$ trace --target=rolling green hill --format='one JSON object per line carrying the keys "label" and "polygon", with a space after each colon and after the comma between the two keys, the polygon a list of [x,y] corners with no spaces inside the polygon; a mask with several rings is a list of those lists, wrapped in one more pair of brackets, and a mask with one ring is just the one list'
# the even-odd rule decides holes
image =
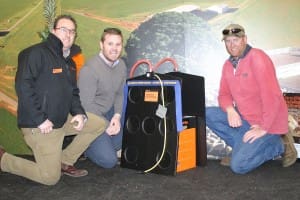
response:
{"label": "rolling green hill", "polygon": [[[43,29],[45,23],[42,12],[42,8],[43,4],[39,4],[41,5],[36,9],[26,18],[21,22],[14,28],[13,28],[9,34],[4,37],[0,37],[0,66],[2,67],[7,65],[12,66],[16,66],[17,62],[17,55],[20,50],[30,45],[35,43],[40,40],[37,33]],[[23,10],[16,10],[16,13],[12,14],[15,22],[19,20],[25,14]],[[30,7],[26,7],[25,11],[27,12],[31,9],[37,5],[32,3]],[[5,24],[1,18],[0,24]],[[10,26],[5,28],[10,28],[14,25],[10,23]]]}
{"label": "rolling green hill", "polygon": [[15,154],[30,154],[32,153],[25,143],[22,134],[15,124],[17,124],[15,116],[14,116],[5,110],[0,108],[0,145],[2,145],[6,150],[8,152]]}

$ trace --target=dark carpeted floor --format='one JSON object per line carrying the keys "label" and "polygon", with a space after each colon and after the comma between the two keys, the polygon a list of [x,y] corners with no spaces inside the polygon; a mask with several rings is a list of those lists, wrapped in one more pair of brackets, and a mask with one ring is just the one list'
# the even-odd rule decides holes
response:
{"label": "dark carpeted floor", "polygon": [[260,200],[300,200],[300,161],[290,167],[286,168],[281,167],[280,161],[270,161],[251,173],[244,175],[233,174],[230,169],[219,165],[219,161],[213,160],[208,160],[206,167],[198,167],[194,169],[179,173],[175,176],[168,176],[149,173],[147,174],[142,174],[137,171],[119,167],[112,169],[103,169],[98,167],[86,159],[85,161],[79,161],[76,166],[85,168],[89,170],[89,175],[81,178],[73,178],[64,175],[56,186],[44,186],[14,175],[0,172],[0,200],[70,200],[139,200],[179,200],[183,199],[190,200],[196,199],[205,200],[230,200],[234,199],[239,200],[247,200],[251,199]]}

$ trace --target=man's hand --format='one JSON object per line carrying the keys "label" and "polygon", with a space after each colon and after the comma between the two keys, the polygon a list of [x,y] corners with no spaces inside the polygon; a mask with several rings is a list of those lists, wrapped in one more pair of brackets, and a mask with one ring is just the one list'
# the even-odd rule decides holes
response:
{"label": "man's hand", "polygon": [[120,120],[121,116],[120,114],[116,113],[112,118],[108,127],[106,130],[107,134],[110,135],[115,135],[119,133],[121,128],[121,124]]}
{"label": "man's hand", "polygon": [[242,125],[242,121],[240,116],[236,110],[232,107],[229,107],[225,110],[227,111],[227,115],[229,126],[236,128],[234,127],[240,127]]}
{"label": "man's hand", "polygon": [[46,134],[51,132],[53,128],[54,125],[53,124],[50,120],[46,119],[48,120],[46,120],[41,124],[37,127],[40,129],[41,133]]}
{"label": "man's hand", "polygon": [[74,122],[74,126],[73,126],[75,130],[80,131],[82,130],[85,122],[86,116],[82,114],[79,114],[75,115],[71,120],[72,125]]}
{"label": "man's hand", "polygon": [[257,139],[264,136],[267,132],[265,130],[261,129],[262,128],[258,125],[252,125],[249,131],[247,131],[243,137],[243,142],[247,142],[252,143]]}

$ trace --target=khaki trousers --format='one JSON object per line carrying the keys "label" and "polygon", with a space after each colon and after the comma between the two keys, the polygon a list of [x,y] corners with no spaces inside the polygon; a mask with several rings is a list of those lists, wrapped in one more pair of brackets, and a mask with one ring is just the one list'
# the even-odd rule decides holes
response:
{"label": "khaki trousers", "polygon": [[[83,152],[87,149],[91,142],[104,132],[108,122],[104,119],[91,113],[87,113],[88,119],[81,131],[77,131],[73,128],[73,124],[70,123],[73,116],[69,115],[67,121],[63,127],[58,129],[55,129],[51,132],[47,134],[42,134],[38,128],[23,128],[21,129],[27,144],[32,150],[35,160],[35,162],[12,155],[8,153],[3,154],[1,161],[1,171],[12,173],[46,185],[53,185],[57,183],[61,176],[61,163],[69,165],[73,165]],[[76,135],[71,143],[62,151],[62,145],[64,137],[68,135]]]}

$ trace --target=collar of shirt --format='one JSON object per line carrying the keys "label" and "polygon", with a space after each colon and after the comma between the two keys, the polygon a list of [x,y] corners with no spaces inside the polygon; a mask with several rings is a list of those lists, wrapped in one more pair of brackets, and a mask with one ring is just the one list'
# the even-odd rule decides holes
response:
{"label": "collar of shirt", "polygon": [[110,67],[113,68],[119,63],[119,59],[114,62],[112,62],[107,59],[106,58],[103,54],[104,53],[100,52],[99,55],[102,60]]}
{"label": "collar of shirt", "polygon": [[240,59],[244,58],[251,49],[252,47],[248,44],[247,44],[245,49],[241,56],[237,58],[236,58],[232,56],[229,57],[229,60],[232,64],[234,68],[236,68],[238,63]]}
{"label": "collar of shirt", "polygon": [[64,58],[67,58],[70,54],[70,49],[65,49],[67,50],[63,50],[63,54]]}

